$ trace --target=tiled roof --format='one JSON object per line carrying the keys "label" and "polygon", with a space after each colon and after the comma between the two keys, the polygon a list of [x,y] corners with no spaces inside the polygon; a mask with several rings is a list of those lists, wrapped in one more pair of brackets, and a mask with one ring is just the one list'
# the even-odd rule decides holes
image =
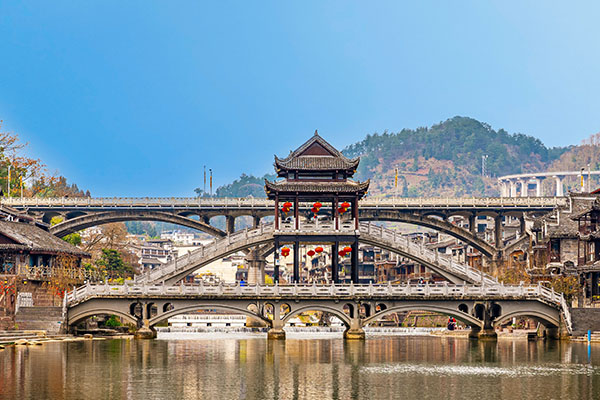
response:
{"label": "tiled roof", "polygon": [[339,182],[329,181],[325,182],[303,181],[290,181],[286,180],[279,182],[272,182],[265,179],[265,187],[267,194],[274,192],[289,192],[312,193],[347,193],[366,192],[370,183],[370,179],[364,182],[357,182],[349,180]]}
{"label": "tiled roof", "polygon": [[4,221],[0,221],[0,234],[5,236],[17,243],[11,244],[0,244],[0,250],[18,250],[38,252],[63,253],[84,257],[89,257],[90,255],[82,250],[34,225],[24,223]]}
{"label": "tiled roof", "polygon": [[[325,171],[348,170],[354,173],[358,166],[360,158],[349,159],[327,142],[315,131],[315,135],[294,151],[290,153],[288,157],[281,159],[275,156],[275,168],[278,170],[318,170]],[[315,145],[324,150],[323,154],[303,154]]]}

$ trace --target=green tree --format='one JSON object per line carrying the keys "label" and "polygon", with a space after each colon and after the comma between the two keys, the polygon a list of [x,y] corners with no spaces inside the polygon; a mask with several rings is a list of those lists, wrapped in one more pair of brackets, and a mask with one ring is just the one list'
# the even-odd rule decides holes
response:
{"label": "green tree", "polygon": [[96,265],[101,269],[105,271],[107,276],[111,278],[111,279],[127,277],[128,276],[132,276],[135,272],[132,266],[124,262],[122,257],[120,253],[116,250],[112,249],[102,249],[102,254],[100,258],[96,261]]}

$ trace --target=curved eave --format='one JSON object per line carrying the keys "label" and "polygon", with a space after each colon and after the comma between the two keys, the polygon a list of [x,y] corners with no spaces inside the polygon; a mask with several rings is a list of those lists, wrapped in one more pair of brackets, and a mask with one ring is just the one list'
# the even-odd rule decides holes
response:
{"label": "curved eave", "polygon": [[[296,171],[294,170],[305,171],[316,170],[315,168],[307,167],[296,166],[292,166],[289,164],[297,158],[290,156],[284,159],[281,159],[275,156],[274,166],[277,173],[279,173],[282,171]],[[335,167],[319,168],[318,171],[345,171],[351,175],[355,173],[357,169],[360,162],[360,157],[349,159],[343,156],[340,157],[343,157],[342,162],[343,165],[339,167]]]}

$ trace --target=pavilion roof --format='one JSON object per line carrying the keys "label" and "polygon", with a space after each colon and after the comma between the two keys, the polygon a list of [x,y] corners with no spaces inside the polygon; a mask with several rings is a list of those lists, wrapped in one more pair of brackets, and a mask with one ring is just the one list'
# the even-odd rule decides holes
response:
{"label": "pavilion roof", "polygon": [[317,171],[350,171],[352,175],[356,170],[360,161],[359,157],[349,159],[325,140],[315,131],[314,135],[297,149],[289,154],[286,158],[281,159],[275,156],[275,167],[278,172],[282,170]]}
{"label": "pavilion roof", "polygon": [[286,180],[278,182],[272,182],[265,179],[265,189],[269,197],[278,192],[293,193],[326,193],[349,194],[358,194],[362,197],[367,191],[370,183],[370,179],[364,182],[356,182],[352,180],[338,181],[327,181],[323,182],[307,181],[290,181]]}

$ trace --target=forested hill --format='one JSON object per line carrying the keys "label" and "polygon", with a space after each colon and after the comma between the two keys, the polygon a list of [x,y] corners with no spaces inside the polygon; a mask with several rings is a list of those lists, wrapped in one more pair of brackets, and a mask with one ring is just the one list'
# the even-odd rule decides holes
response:
{"label": "forested hill", "polygon": [[[404,129],[399,132],[368,135],[363,141],[350,145],[342,151],[348,157],[361,156],[361,162],[356,176],[361,180],[372,179],[370,193],[375,195],[397,193],[404,196],[437,196],[490,195],[499,194],[495,177],[504,175],[545,170],[570,148],[548,148],[538,139],[522,134],[511,134],[502,129],[496,131],[487,124],[471,118],[458,116],[428,128]],[[486,156],[486,178],[482,177],[482,156]],[[398,188],[394,186],[396,167],[399,171]]]}

